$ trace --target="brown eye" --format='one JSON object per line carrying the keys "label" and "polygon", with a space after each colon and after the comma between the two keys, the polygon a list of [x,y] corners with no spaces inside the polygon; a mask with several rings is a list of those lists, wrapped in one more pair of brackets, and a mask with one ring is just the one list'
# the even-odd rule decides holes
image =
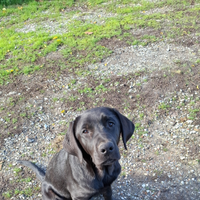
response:
{"label": "brown eye", "polygon": [[88,133],[88,130],[83,130],[83,133],[86,134]]}
{"label": "brown eye", "polygon": [[113,127],[114,123],[112,122],[110,122],[108,123],[109,127]]}

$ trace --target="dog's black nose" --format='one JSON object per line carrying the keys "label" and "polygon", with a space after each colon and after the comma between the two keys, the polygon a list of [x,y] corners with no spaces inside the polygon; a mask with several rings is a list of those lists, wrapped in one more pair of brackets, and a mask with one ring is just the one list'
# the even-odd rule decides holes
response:
{"label": "dog's black nose", "polygon": [[102,154],[108,154],[113,152],[114,150],[114,144],[111,142],[106,142],[108,143],[104,143],[100,145],[99,150],[101,153]]}

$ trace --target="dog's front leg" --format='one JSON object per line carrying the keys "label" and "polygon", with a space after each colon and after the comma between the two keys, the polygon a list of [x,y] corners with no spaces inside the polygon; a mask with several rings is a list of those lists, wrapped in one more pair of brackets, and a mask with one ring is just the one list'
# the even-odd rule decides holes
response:
{"label": "dog's front leg", "polygon": [[112,190],[111,186],[110,186],[106,188],[103,193],[103,196],[105,200],[118,200],[114,198],[112,196]]}

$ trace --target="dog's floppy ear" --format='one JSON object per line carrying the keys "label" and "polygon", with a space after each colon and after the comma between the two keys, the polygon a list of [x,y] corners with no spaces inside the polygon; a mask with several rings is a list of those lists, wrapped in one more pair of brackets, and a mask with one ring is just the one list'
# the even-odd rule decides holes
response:
{"label": "dog's floppy ear", "polygon": [[125,149],[127,149],[126,144],[126,143],[130,138],[133,134],[135,127],[133,123],[126,117],[120,113],[119,112],[118,110],[114,109],[113,109],[114,111],[117,115],[120,121],[121,127],[122,137]]}
{"label": "dog's floppy ear", "polygon": [[81,150],[78,143],[76,138],[75,137],[75,127],[77,119],[73,122],[70,122],[70,124],[67,132],[64,139],[63,143],[63,147],[68,153],[73,155],[77,157],[78,157],[78,158],[81,164],[83,160],[82,150],[81,152]]}

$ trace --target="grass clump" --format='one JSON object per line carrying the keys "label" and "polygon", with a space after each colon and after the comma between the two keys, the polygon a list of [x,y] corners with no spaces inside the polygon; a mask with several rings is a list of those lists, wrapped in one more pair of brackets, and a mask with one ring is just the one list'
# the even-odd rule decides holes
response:
{"label": "grass clump", "polygon": [[[111,54],[113,52],[108,48],[99,44],[103,38],[110,39],[115,37],[125,41],[130,45],[145,45],[168,38],[184,37],[190,35],[194,30],[198,30],[200,27],[196,21],[200,16],[199,11],[199,7],[196,3],[192,8],[188,6],[190,1],[183,1],[175,0],[171,1],[167,0],[155,3],[147,1],[129,0],[121,0],[117,2],[105,0],[88,0],[87,2],[70,0],[66,1],[62,0],[58,2],[45,0],[41,2],[39,1],[19,0],[3,0],[0,5],[1,10],[0,15],[2,19],[0,23],[1,38],[0,39],[0,84],[4,84],[8,82],[12,79],[21,74],[28,75],[42,69],[48,65],[53,63],[40,61],[49,54],[53,52],[60,52],[62,59],[62,66],[67,69],[69,69],[82,66],[87,63],[94,63]],[[105,10],[104,16],[96,16],[94,20],[81,20],[82,15],[79,10],[69,9],[74,6],[86,6],[91,11],[101,9]],[[147,13],[151,9],[164,7],[169,5],[173,10],[166,13],[159,12],[155,13]],[[149,34],[143,33],[139,36],[136,36],[129,31],[137,28],[153,30]],[[59,30],[59,34],[48,27],[49,20],[54,20],[55,29]],[[117,13],[111,17],[106,15],[110,13]],[[62,24],[63,16],[65,16],[66,22]],[[33,31],[27,28],[30,24],[33,28]],[[48,25],[44,28],[43,23]],[[67,61],[66,67],[63,65]],[[163,28],[162,32],[158,31]],[[197,59],[197,64],[200,62]]]}

